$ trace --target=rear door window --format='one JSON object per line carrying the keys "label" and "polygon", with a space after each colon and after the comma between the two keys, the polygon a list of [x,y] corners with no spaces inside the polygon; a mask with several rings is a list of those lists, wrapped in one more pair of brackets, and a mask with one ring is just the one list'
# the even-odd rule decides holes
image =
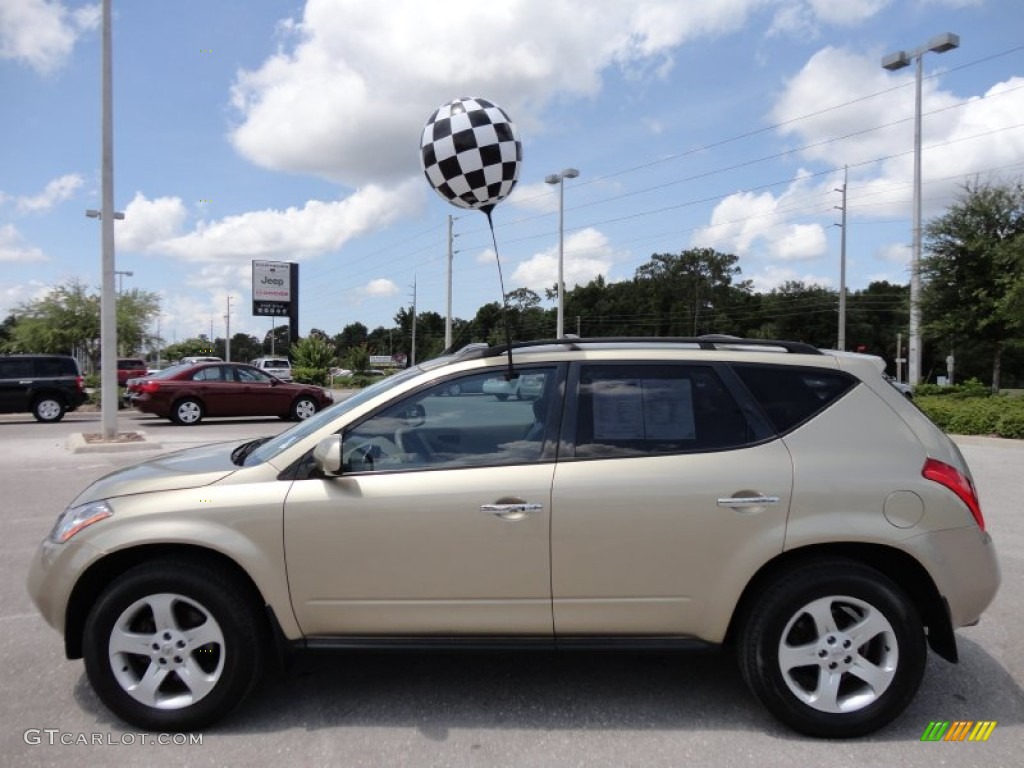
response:
{"label": "rear door window", "polygon": [[595,364],[582,366],[579,379],[575,437],[575,455],[579,458],[627,457],[728,449],[750,444],[757,439],[743,411],[716,371],[710,366],[675,364],[638,365],[632,364]]}

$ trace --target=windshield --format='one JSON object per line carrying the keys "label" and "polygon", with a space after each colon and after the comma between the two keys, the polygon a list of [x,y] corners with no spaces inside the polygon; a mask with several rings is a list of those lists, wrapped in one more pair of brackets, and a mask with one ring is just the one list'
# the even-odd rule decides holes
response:
{"label": "windshield", "polygon": [[308,436],[314,433],[327,424],[379,394],[423,373],[427,368],[435,365],[425,365],[412,368],[376,382],[345,400],[323,410],[266,442],[246,457],[243,466],[251,466],[263,463]]}

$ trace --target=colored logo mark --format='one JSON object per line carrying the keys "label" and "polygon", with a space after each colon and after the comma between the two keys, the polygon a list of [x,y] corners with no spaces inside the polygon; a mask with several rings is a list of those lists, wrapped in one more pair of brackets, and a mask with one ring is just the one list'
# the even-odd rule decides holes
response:
{"label": "colored logo mark", "polygon": [[997,725],[997,721],[931,721],[921,736],[921,741],[975,741],[980,742],[987,741]]}

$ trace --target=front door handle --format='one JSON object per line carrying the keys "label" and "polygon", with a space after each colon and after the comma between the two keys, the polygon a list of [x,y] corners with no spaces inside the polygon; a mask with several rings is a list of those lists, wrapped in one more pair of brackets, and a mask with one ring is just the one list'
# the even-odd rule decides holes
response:
{"label": "front door handle", "polygon": [[777,504],[780,500],[779,496],[775,496],[755,495],[757,496],[741,496],[717,499],[717,505],[721,507],[732,508],[742,508],[766,506]]}
{"label": "front door handle", "polygon": [[488,513],[509,521],[517,521],[525,518],[532,513],[543,509],[543,505],[537,503],[513,502],[511,503],[499,503],[482,505],[479,509],[483,512]]}

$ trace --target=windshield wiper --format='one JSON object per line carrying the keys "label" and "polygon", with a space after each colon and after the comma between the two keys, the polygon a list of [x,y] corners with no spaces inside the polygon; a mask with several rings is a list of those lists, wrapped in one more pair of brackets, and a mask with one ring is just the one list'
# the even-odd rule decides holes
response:
{"label": "windshield wiper", "polygon": [[241,466],[248,455],[261,445],[271,439],[270,437],[262,437],[242,444],[235,448],[231,454],[231,460],[236,465]]}

